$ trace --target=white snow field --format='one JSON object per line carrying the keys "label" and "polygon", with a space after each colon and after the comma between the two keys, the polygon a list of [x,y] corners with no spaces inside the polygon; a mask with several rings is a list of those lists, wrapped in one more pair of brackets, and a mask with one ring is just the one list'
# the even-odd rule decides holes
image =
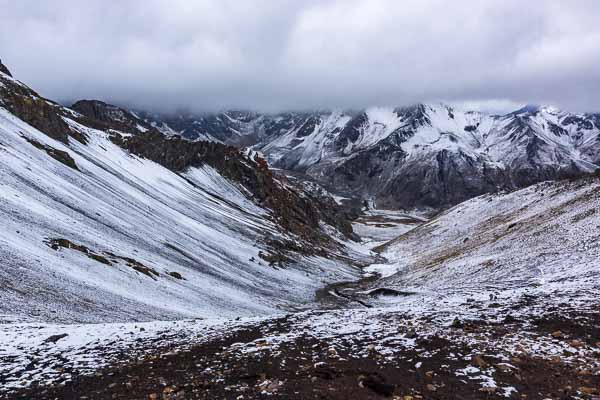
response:
{"label": "white snow field", "polygon": [[[357,277],[357,270],[340,262],[317,257],[305,257],[283,269],[269,266],[257,255],[267,250],[261,239],[267,234],[277,238],[282,235],[265,210],[257,206],[242,192],[243,188],[225,179],[210,167],[192,168],[181,176],[155,163],[133,156],[112,143],[104,132],[91,129],[67,119],[68,124],[85,133],[90,140],[86,146],[72,139],[69,147],[52,139],[0,108],[0,279],[3,289],[0,293],[0,320],[28,322],[98,322],[261,315],[300,306],[313,298],[315,290],[326,283]],[[70,154],[79,171],[64,165],[31,144],[32,140]],[[109,266],[74,248],[50,248],[50,239],[65,239],[109,261]],[[138,263],[147,268],[145,272],[134,268]]]}

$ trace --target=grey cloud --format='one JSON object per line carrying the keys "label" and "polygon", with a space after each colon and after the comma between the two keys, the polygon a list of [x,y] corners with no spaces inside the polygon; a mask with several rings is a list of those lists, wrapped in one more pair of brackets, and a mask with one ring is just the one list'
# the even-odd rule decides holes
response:
{"label": "grey cloud", "polygon": [[600,110],[600,1],[487,1],[397,0],[282,1],[187,0],[73,1],[0,0],[0,57],[17,78],[28,83],[48,97],[59,99],[98,98],[117,103],[161,110],[183,107],[204,110],[232,107],[268,110],[329,107],[356,108],[372,105],[398,105],[424,101],[443,100],[463,104],[506,105],[530,102],[548,103],[576,111]]}

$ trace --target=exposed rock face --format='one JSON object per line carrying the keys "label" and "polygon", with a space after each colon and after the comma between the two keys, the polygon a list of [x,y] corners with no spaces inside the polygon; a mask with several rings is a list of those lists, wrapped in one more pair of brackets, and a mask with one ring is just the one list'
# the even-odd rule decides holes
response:
{"label": "exposed rock face", "polygon": [[352,236],[352,228],[346,216],[331,198],[320,198],[302,193],[288,184],[284,185],[280,182],[281,177],[274,177],[265,160],[255,154],[246,154],[235,147],[213,142],[198,141],[192,142],[178,137],[166,138],[155,130],[145,134],[124,138],[116,135],[113,141],[132,153],[149,159],[177,172],[183,172],[186,168],[208,164],[226,177],[241,184],[253,194],[260,204],[274,211],[280,225],[309,240],[317,242],[328,239],[319,232],[319,221],[324,221],[336,227],[346,235]]}
{"label": "exposed rock face", "polygon": [[[128,111],[100,101],[86,100],[74,103],[73,108],[89,120],[87,124],[94,124],[113,133],[113,141],[132,153],[156,162],[176,172],[183,172],[188,168],[207,164],[214,168],[227,178],[244,186],[261,205],[273,210],[281,226],[311,241],[318,242],[328,239],[320,231],[319,222],[323,221],[337,228],[348,237],[354,237],[348,216],[332,198],[311,193],[305,193],[299,188],[295,188],[281,176],[275,178],[266,161],[253,152],[246,153],[235,147],[212,141],[190,141],[177,136],[167,137],[156,128],[139,119],[136,115]],[[130,137],[121,136],[117,131],[133,133]]]}
{"label": "exposed rock face", "polygon": [[[479,194],[523,187],[540,181],[572,177],[593,172],[600,163],[600,118],[598,114],[573,114],[546,107],[528,106],[504,116],[494,116],[476,112],[458,110],[445,105],[418,105],[393,109],[373,108],[358,112],[285,113],[274,115],[245,114],[245,118],[232,118],[228,111],[194,121],[193,116],[186,116],[187,124],[196,128],[185,131],[187,138],[201,137],[233,144],[254,143],[254,149],[261,151],[275,167],[303,172],[332,190],[363,198],[371,198],[381,206],[410,208],[419,207],[446,208]],[[223,132],[236,132],[236,135],[215,136],[212,132],[219,129]],[[207,124],[218,119],[220,125]]]}
{"label": "exposed rock face", "polygon": [[5,74],[11,77],[12,77],[11,73],[10,72],[6,66],[2,64],[1,59],[0,61],[0,72]]}
{"label": "exposed rock face", "polygon": [[139,118],[131,112],[113,105],[97,100],[82,100],[73,104],[71,108],[89,119],[88,124],[97,126],[100,129],[113,129],[128,133],[141,133],[146,132],[153,128],[148,124]]}
{"label": "exposed rock face", "polygon": [[0,75],[0,105],[21,119],[49,136],[66,144],[69,142],[69,136],[83,143],[86,141],[85,137],[81,134],[71,129],[62,117],[66,115],[73,117],[68,110],[58,104],[44,98],[28,87],[13,78],[3,70],[9,71],[4,66],[0,64],[5,75]]}

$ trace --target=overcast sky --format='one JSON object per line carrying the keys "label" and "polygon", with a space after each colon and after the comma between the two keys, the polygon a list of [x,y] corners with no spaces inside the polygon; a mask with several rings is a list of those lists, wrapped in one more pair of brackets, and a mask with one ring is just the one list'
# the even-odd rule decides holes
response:
{"label": "overcast sky", "polygon": [[139,0],[121,1],[89,0],[0,0],[0,58],[15,76],[48,97],[59,100],[99,98],[110,102],[160,110],[187,107],[201,111],[228,108],[264,109],[357,108],[374,105],[403,105],[423,101],[445,101],[485,109],[508,109],[523,103],[551,104],[573,111],[600,110],[600,1],[518,0],[479,1],[421,0],[318,1],[252,0]]}

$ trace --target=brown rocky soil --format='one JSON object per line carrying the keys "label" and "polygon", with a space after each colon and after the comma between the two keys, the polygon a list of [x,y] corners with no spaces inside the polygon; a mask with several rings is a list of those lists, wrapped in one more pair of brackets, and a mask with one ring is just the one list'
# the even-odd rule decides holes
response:
{"label": "brown rocky soil", "polygon": [[[73,379],[49,387],[35,386],[14,394],[12,398],[45,399],[320,399],[340,400],[351,399],[496,399],[500,398],[523,399],[597,399],[600,387],[600,372],[587,369],[585,363],[577,365],[558,356],[548,359],[524,352],[509,358],[481,348],[458,343],[438,335],[423,335],[418,331],[409,331],[403,336],[414,338],[419,347],[400,349],[390,352],[365,337],[342,334],[330,340],[306,334],[291,334],[292,339],[273,346],[268,338],[293,333],[295,327],[289,316],[257,326],[224,334],[219,338],[186,350],[174,348],[100,370],[92,375],[73,375]],[[506,326],[475,321],[466,324],[458,323],[447,329],[487,337],[491,341],[521,327],[520,323],[512,323]],[[564,335],[555,340],[583,341],[600,338],[587,337],[589,331],[572,329],[573,324],[561,317],[546,316],[536,332],[547,337],[546,328],[564,330]],[[477,380],[459,372],[466,368],[477,368],[483,371],[491,371],[496,387],[485,387]],[[590,324],[598,324],[600,317],[586,315]],[[396,324],[403,316],[394,315],[389,324]],[[592,355],[600,360],[600,347]],[[357,346],[367,352],[359,354],[354,350]],[[394,341],[388,341],[388,347],[394,347]],[[511,386],[517,391],[504,391]]]}

